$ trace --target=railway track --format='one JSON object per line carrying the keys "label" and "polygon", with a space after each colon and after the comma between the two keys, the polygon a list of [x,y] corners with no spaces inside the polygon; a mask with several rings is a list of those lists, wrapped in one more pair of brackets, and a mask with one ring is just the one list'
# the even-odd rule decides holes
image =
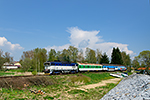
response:
{"label": "railway track", "polygon": [[24,75],[20,76],[0,76],[0,79],[9,78],[15,78],[26,77],[30,77],[43,76],[47,76],[45,75]]}
{"label": "railway track", "polygon": [[[48,75],[45,74],[43,75],[29,75],[15,76],[0,76],[0,79],[12,78],[16,78],[27,77],[31,77],[44,76],[50,76],[47,74]],[[83,73],[110,73],[114,72],[114,71],[108,72],[103,72],[97,71],[99,72],[80,72]],[[71,73],[67,73],[63,74],[53,74],[56,75],[69,75],[73,74],[73,73],[69,74]],[[115,71],[116,72],[121,72],[119,71]],[[77,74],[78,73],[76,73],[76,74]],[[75,74],[75,73],[74,73],[74,74]]]}

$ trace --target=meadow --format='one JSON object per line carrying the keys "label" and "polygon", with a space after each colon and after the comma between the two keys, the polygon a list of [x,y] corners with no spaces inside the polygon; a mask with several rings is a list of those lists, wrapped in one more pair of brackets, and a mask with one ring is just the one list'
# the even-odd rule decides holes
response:
{"label": "meadow", "polygon": [[[10,88],[0,88],[0,99],[5,100],[44,100],[79,100],[77,99],[86,100],[90,100],[90,99],[94,100],[98,100],[103,97],[106,93],[116,86],[119,83],[113,84],[115,83],[110,83],[105,86],[101,86],[93,88],[88,89],[84,89],[80,87],[82,86],[86,86],[86,85],[98,83],[104,80],[112,79],[115,77],[111,77],[108,72],[105,72],[101,73],[83,73],[64,75],[56,75],[46,76],[52,80],[53,80],[53,84],[51,85],[45,85],[44,82],[39,85],[30,85],[30,84],[26,87],[18,89]],[[38,93],[36,94],[30,91],[39,91],[37,90],[41,90],[45,93]]]}

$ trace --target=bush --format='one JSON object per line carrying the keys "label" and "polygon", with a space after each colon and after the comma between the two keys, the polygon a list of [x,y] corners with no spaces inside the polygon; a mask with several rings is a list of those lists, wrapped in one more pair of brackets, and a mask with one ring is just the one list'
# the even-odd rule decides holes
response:
{"label": "bush", "polygon": [[80,76],[73,76],[68,79],[73,83],[78,82],[82,82],[86,83],[91,81],[92,80],[88,77],[83,75],[78,75]]}
{"label": "bush", "polygon": [[34,75],[37,75],[37,71],[32,71],[33,76]]}
{"label": "bush", "polygon": [[33,72],[34,70],[33,69],[29,69],[28,72]]}

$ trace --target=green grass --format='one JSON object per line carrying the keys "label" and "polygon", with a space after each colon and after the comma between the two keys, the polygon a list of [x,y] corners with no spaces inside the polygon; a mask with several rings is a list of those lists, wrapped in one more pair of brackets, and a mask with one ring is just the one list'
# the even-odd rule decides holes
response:
{"label": "green grass", "polygon": [[86,74],[82,74],[91,78],[91,81],[87,84],[96,83],[97,83],[103,80],[115,78],[111,76],[110,77],[110,73],[92,73],[88,74],[90,73],[84,73]]}
{"label": "green grass", "polygon": [[[62,75],[58,75],[47,76],[55,80],[57,83],[53,85],[45,86],[47,87],[39,86],[30,86],[30,87],[23,90],[17,90],[0,88],[0,99],[7,100],[7,99],[11,100],[15,99],[16,100],[29,100],[27,99],[34,100],[54,100],[52,99],[59,100],[79,100],[77,99],[86,100],[90,100],[88,99],[94,100],[98,100],[103,97],[106,93],[114,87],[117,85],[115,84],[107,84],[107,86],[93,88],[91,89],[83,90],[77,89],[78,87],[82,85],[96,83],[101,81],[104,80],[109,79],[114,77],[110,77],[109,73],[83,73],[85,74],[80,74]],[[37,89],[38,90],[42,90],[46,93],[44,95],[31,93],[29,90],[29,89],[33,90]],[[85,84],[77,84],[75,85],[73,84],[77,82],[82,82]]]}
{"label": "green grass", "polygon": [[23,73],[24,71],[21,69],[7,69],[7,71],[14,72],[19,72]]}
{"label": "green grass", "polygon": [[51,100],[55,98],[50,96],[46,96],[42,98],[46,99]]}
{"label": "green grass", "polygon": [[133,73],[132,72],[128,72],[128,75],[132,75]]}
{"label": "green grass", "polygon": [[87,94],[89,93],[82,90],[75,89],[75,90],[68,91],[68,93],[72,94],[76,94],[81,93]]}
{"label": "green grass", "polygon": [[1,71],[0,72],[0,76],[10,75],[14,75],[14,73],[8,73]]}

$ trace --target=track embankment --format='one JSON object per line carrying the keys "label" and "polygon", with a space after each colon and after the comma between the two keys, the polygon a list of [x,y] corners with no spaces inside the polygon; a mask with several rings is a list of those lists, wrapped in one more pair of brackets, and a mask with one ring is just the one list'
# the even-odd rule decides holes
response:
{"label": "track embankment", "polygon": [[134,74],[129,76],[128,77],[123,79],[116,87],[111,90],[105,95],[100,99],[103,100],[150,100],[150,76],[146,75],[138,74]]}
{"label": "track embankment", "polygon": [[46,76],[39,76],[35,75],[37,76],[13,76],[7,77],[9,76],[0,79],[0,88],[4,88],[19,89],[23,89],[33,85],[39,86],[43,86],[52,85],[57,83],[54,79]]}

